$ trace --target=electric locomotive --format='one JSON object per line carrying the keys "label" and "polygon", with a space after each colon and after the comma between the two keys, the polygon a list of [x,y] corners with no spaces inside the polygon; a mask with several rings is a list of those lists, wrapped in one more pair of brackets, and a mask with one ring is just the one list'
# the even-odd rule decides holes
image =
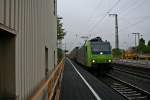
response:
{"label": "electric locomotive", "polygon": [[75,60],[79,63],[85,66],[86,68],[91,69],[98,69],[105,70],[109,69],[109,65],[112,63],[112,59],[111,48],[110,42],[106,41],[104,41],[99,37],[97,37],[90,40],[87,40],[84,45],[80,48],[73,49],[75,50],[73,51],[75,56],[74,55],[74,60]]}

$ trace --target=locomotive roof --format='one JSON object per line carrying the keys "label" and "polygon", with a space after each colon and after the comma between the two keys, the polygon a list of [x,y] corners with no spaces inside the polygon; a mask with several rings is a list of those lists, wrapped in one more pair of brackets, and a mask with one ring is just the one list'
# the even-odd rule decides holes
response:
{"label": "locomotive roof", "polygon": [[103,42],[102,38],[101,37],[97,37],[92,39],[89,41],[93,42],[100,41],[98,42]]}
{"label": "locomotive roof", "polygon": [[101,37],[97,37],[95,38],[94,38],[88,41],[93,42],[100,42],[105,43],[109,43],[109,41],[105,40],[104,42]]}

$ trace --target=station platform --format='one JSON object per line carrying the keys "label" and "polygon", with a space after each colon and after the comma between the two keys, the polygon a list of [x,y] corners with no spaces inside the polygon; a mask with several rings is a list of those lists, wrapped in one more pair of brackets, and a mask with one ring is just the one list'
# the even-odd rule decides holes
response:
{"label": "station platform", "polygon": [[61,84],[61,87],[60,100],[126,100],[125,98],[121,96],[116,92],[100,81],[88,72],[75,63],[68,59],[65,60],[64,72]]}

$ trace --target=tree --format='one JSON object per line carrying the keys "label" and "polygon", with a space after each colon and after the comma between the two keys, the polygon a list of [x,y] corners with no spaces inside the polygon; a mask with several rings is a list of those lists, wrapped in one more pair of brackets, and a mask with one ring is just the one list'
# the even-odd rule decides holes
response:
{"label": "tree", "polygon": [[112,48],[112,53],[113,57],[118,58],[120,58],[122,56],[123,50],[115,48],[113,50]]}
{"label": "tree", "polygon": [[57,51],[58,63],[61,61],[64,56],[65,53],[64,50],[63,50],[59,48],[57,48]]}
{"label": "tree", "polygon": [[138,49],[138,53],[144,53],[144,52],[146,48],[145,41],[142,37],[139,42],[139,44],[137,48]]}
{"label": "tree", "polygon": [[143,52],[146,53],[150,53],[150,40],[149,40],[147,45],[146,46],[146,47]]}
{"label": "tree", "polygon": [[62,40],[66,34],[65,30],[63,28],[63,23],[61,21],[62,18],[57,18],[57,40]]}
{"label": "tree", "polygon": [[139,46],[145,46],[145,41],[142,37],[139,42]]}
{"label": "tree", "polygon": [[[61,21],[62,18],[58,17],[57,20],[57,35],[58,45],[63,45],[61,43],[61,41],[64,37],[66,34],[66,33],[63,27],[63,23]],[[57,49],[58,62],[60,62],[64,56],[65,52],[65,51],[60,48]],[[58,46],[58,47],[59,47],[60,46]]]}
{"label": "tree", "polygon": [[148,45],[149,48],[150,46],[150,41],[149,39],[147,46]]}
{"label": "tree", "polygon": [[150,47],[146,46],[143,50],[144,55],[145,54],[150,53]]}

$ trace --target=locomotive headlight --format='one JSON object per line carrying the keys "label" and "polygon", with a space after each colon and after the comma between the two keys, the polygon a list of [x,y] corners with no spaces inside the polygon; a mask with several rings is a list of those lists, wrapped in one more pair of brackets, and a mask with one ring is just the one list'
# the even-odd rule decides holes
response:
{"label": "locomotive headlight", "polygon": [[108,60],[109,63],[113,61],[112,60]]}
{"label": "locomotive headlight", "polygon": [[103,53],[104,52],[100,52],[101,56]]}
{"label": "locomotive headlight", "polygon": [[92,60],[93,63],[95,63],[95,60]]}

